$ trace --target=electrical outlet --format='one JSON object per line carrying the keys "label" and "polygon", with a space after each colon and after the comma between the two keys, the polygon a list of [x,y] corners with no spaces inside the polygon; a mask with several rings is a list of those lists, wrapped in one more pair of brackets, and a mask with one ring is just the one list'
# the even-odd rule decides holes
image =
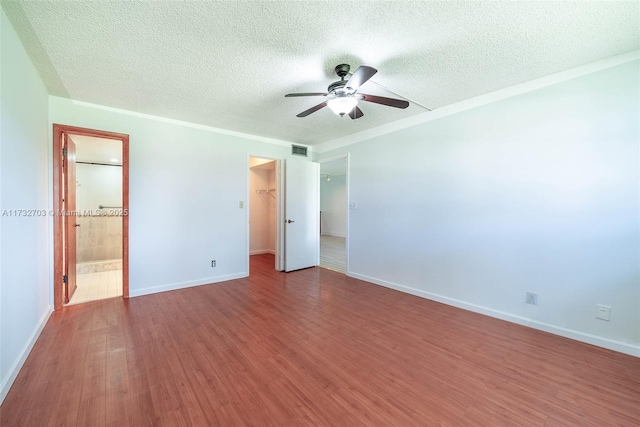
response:
{"label": "electrical outlet", "polygon": [[242,208],[240,209],[244,208],[244,201],[239,201],[239,208]]}
{"label": "electrical outlet", "polygon": [[597,305],[596,318],[599,319],[609,321],[610,319],[611,311],[611,307],[599,304]]}
{"label": "electrical outlet", "polygon": [[349,209],[354,210],[356,210],[358,207],[358,203],[356,201],[353,201],[349,202]]}
{"label": "electrical outlet", "polygon": [[526,292],[526,298],[525,300],[526,304],[537,305],[537,294],[530,292]]}
{"label": "electrical outlet", "polygon": [[211,266],[212,268],[216,267],[216,260],[212,260],[211,262]]}

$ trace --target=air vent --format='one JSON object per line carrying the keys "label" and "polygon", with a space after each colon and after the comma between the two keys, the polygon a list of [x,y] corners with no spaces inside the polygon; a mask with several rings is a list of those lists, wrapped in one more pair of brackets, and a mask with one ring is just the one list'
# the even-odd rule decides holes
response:
{"label": "air vent", "polygon": [[307,147],[303,146],[296,145],[292,145],[292,155],[296,155],[303,156],[307,157]]}

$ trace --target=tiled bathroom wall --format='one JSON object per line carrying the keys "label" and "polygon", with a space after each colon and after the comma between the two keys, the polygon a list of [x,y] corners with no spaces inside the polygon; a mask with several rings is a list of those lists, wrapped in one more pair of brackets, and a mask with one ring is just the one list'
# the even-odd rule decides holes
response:
{"label": "tiled bathroom wall", "polygon": [[78,216],[76,222],[80,226],[76,229],[77,235],[77,263],[122,259],[122,216]]}

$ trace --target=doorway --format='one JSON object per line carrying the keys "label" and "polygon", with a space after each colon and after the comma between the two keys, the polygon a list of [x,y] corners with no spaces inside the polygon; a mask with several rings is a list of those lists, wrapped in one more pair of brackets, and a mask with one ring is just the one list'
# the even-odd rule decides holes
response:
{"label": "doorway", "polygon": [[348,195],[348,157],[344,157],[332,158],[320,162],[320,266],[329,269],[342,273],[347,273],[347,255]]}
{"label": "doorway", "polygon": [[249,157],[249,255],[272,259],[275,270],[279,270],[279,249],[280,245],[278,239],[279,233],[278,224],[279,204],[280,196],[278,191],[280,186],[277,179],[279,169],[278,160],[258,157]]}
{"label": "doorway", "polygon": [[270,257],[273,247],[274,253],[271,260],[275,265],[275,270],[289,272],[319,265],[319,167],[318,163],[300,159],[273,159],[250,156],[248,172],[248,250],[247,271],[251,270],[251,256]]}
{"label": "doorway", "polygon": [[128,135],[90,129],[54,124],[53,129],[53,145],[54,255],[54,309],[58,310],[65,305],[118,296],[129,298],[128,276],[128,215],[129,211],[128,190],[129,173],[128,168]]}

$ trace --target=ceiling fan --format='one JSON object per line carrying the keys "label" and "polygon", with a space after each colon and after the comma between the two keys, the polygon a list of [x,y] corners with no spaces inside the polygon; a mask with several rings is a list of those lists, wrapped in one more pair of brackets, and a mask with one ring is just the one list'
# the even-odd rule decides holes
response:
{"label": "ceiling fan", "polygon": [[335,67],[335,72],[342,79],[329,85],[326,93],[296,93],[284,95],[288,97],[319,96],[329,97],[329,99],[297,115],[297,117],[305,117],[327,106],[336,114],[342,116],[348,114],[351,119],[358,119],[364,115],[362,111],[358,106],[358,101],[365,101],[379,104],[403,109],[409,107],[409,102],[402,100],[359,93],[356,91],[378,71],[376,69],[368,66],[360,66],[346,82],[345,77],[349,74],[350,66],[347,64],[341,64]]}

